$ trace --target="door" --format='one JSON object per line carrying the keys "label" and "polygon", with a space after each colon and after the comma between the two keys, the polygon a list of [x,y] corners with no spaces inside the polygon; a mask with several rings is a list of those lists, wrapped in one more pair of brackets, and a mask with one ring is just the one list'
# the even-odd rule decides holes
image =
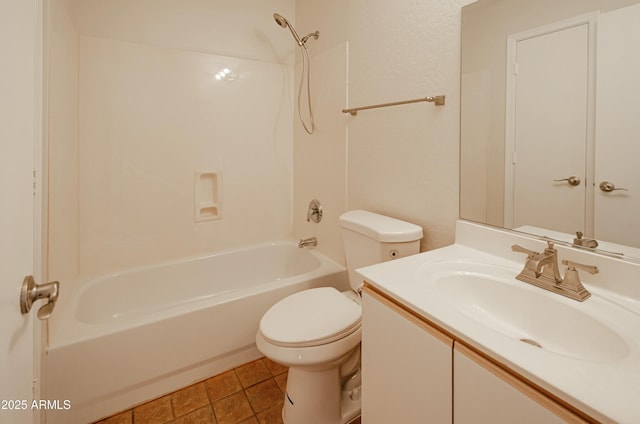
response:
{"label": "door", "polygon": [[505,219],[510,227],[515,228],[527,225],[569,233],[580,231],[588,234],[586,210],[587,192],[587,162],[590,120],[590,91],[589,84],[591,80],[590,25],[583,17],[510,36],[510,54],[508,78],[506,177]]}
{"label": "door", "polygon": [[[640,49],[640,5],[635,5],[599,15],[598,24],[598,41],[596,151],[595,226],[594,236],[599,239],[630,246],[640,247],[640,179],[637,160],[640,156],[640,125],[638,100],[640,96],[640,87],[637,81],[640,70],[640,58],[637,53]],[[602,191],[599,185],[604,182],[614,183],[615,191]]]}
{"label": "door", "polygon": [[34,143],[39,141],[36,122],[40,106],[36,100],[36,18],[36,2],[23,0],[2,0],[0,5],[0,203],[0,306],[0,421],[4,424],[20,424],[34,422],[37,413],[32,409],[34,368],[34,314],[21,315],[19,303],[21,284],[25,276],[34,272]]}

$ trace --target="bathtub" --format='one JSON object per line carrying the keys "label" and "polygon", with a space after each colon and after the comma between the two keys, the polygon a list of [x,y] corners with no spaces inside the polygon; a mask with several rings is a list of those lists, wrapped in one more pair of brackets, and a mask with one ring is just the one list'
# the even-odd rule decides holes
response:
{"label": "bathtub", "polygon": [[332,286],[345,291],[348,285],[345,269],[314,250],[300,249],[292,242],[278,242],[134,269],[79,282],[74,293],[61,292],[61,296],[69,296],[63,310],[56,310],[61,316],[56,329],[52,334],[44,364],[44,399],[70,401],[71,409],[47,411],[47,423],[88,423],[217,374],[262,356],[255,346],[255,336],[261,316],[275,302],[297,291],[320,286]]}

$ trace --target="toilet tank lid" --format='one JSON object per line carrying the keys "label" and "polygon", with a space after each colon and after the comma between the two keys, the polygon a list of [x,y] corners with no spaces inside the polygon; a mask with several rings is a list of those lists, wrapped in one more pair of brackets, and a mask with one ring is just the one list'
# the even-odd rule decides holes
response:
{"label": "toilet tank lid", "polygon": [[343,213],[339,218],[341,227],[360,233],[375,240],[382,242],[407,242],[419,240],[423,237],[423,232],[420,226],[397,219],[382,215],[362,210],[354,210]]}

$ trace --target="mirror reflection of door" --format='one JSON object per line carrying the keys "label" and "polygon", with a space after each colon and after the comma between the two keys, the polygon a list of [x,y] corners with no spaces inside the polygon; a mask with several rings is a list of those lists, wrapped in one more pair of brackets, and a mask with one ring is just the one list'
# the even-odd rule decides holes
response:
{"label": "mirror reflection of door", "polygon": [[[640,4],[601,14],[598,20],[598,37],[596,149],[595,234],[596,238],[626,245],[637,246],[640,242],[640,183],[637,175],[640,162],[640,86],[637,82],[640,72],[640,24]],[[602,191],[599,187],[602,182],[611,182],[617,190],[608,192]]]}
{"label": "mirror reflection of door", "polygon": [[589,221],[591,217],[585,211],[593,184],[588,165],[592,143],[591,117],[593,72],[590,37],[590,25],[588,17],[579,17],[571,20],[509,36],[509,49],[507,91],[507,119],[505,220],[508,227],[517,228],[526,225],[569,233],[580,231],[586,234],[592,233]]}

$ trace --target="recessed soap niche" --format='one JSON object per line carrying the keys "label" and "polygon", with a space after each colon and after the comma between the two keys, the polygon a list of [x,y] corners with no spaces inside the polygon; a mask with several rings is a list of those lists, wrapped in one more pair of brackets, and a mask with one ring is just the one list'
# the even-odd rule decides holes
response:
{"label": "recessed soap niche", "polygon": [[221,189],[222,183],[222,171],[219,170],[215,171],[198,171],[194,172],[194,222],[200,222],[212,220],[217,220],[222,218],[222,193]]}

